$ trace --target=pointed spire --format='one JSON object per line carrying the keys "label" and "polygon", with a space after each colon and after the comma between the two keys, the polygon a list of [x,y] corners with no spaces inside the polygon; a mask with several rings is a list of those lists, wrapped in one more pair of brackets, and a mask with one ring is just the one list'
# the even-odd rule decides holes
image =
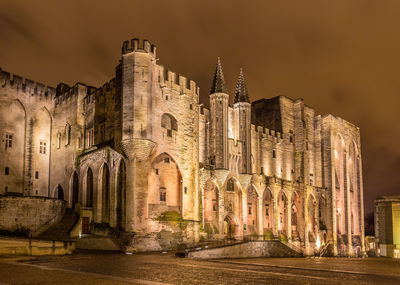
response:
{"label": "pointed spire", "polygon": [[225,83],[224,76],[221,63],[219,56],[217,62],[217,63],[214,75],[211,89],[210,94],[217,93],[228,93]]}
{"label": "pointed spire", "polygon": [[240,68],[240,72],[236,88],[235,93],[234,103],[243,102],[251,103],[250,102],[248,95],[247,89],[244,78],[242,68]]}

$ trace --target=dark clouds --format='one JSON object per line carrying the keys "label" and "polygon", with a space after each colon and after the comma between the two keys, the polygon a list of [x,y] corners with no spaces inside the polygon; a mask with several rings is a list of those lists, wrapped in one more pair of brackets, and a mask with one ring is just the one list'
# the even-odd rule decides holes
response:
{"label": "dark clouds", "polygon": [[48,1],[0,0],[0,67],[14,73],[53,85],[63,81],[71,85],[78,81],[99,87],[114,76],[114,67],[118,64],[122,42],[133,37],[146,38],[156,44],[160,63],[193,79],[200,85],[202,99],[207,97],[217,56],[221,56],[229,91],[233,93],[240,66],[244,69],[251,100],[283,94],[293,98],[301,97],[319,113],[332,113],[360,126],[362,138],[365,196],[367,212],[372,210],[372,201],[377,195],[400,194],[400,149],[398,145],[400,141],[400,83],[399,79],[400,53],[400,38],[397,31],[400,26],[400,2],[396,0],[388,1],[363,0],[267,1],[195,1],[190,0],[174,1]]}

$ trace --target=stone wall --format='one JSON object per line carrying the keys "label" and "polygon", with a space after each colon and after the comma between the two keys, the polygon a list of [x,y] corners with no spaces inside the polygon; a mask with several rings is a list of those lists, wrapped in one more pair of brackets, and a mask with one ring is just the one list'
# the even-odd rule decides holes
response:
{"label": "stone wall", "polygon": [[11,232],[11,233],[17,231],[29,233],[33,236],[37,236],[62,218],[65,211],[65,201],[41,197],[9,197],[5,196],[0,198],[0,230]]}

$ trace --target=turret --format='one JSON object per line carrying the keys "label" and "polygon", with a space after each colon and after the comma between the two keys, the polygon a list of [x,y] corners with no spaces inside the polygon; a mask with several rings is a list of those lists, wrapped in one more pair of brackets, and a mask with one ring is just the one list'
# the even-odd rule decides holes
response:
{"label": "turret", "polygon": [[215,168],[220,169],[228,169],[228,115],[229,97],[225,82],[220,57],[218,59],[210,93],[210,119],[211,123],[210,142],[211,143],[209,160],[211,164],[215,165]]}
{"label": "turret", "polygon": [[239,128],[238,133],[238,140],[242,141],[242,158],[240,162],[239,169],[239,173],[251,173],[252,169],[251,168],[251,106],[243,74],[243,70],[241,68],[235,92],[234,105],[235,114],[237,119]]}
{"label": "turret", "polygon": [[130,41],[124,41],[122,49],[122,57],[121,62],[116,71],[116,79],[117,85],[121,87],[117,89],[116,100],[121,106],[121,110],[122,114],[118,114],[118,120],[117,125],[121,125],[122,132],[117,136],[119,140],[124,140],[136,138],[147,138],[151,137],[151,118],[152,114],[151,105],[152,84],[152,80],[155,67],[155,61],[156,48],[146,40],[140,42],[137,38]]}

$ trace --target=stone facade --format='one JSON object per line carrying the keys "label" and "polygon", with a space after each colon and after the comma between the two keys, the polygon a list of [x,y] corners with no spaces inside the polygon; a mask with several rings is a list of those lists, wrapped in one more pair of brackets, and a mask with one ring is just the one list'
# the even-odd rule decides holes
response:
{"label": "stone facade", "polygon": [[71,87],[61,83],[55,88],[45,86],[0,70],[0,134],[3,144],[0,150],[0,193],[17,192],[27,196],[48,196],[66,200],[69,208],[79,203],[85,211],[92,211],[92,233],[104,227],[132,234],[126,248],[139,247],[144,250],[174,247],[181,243],[196,244],[200,238],[211,240],[229,238],[239,239],[280,237],[307,254],[311,254],[324,244],[332,244],[334,254],[351,255],[364,250],[363,213],[363,194],[359,128],[333,115],[318,115],[300,99],[294,100],[281,96],[250,103],[242,71],[241,70],[232,106],[219,59],[209,98],[209,109],[199,103],[199,90],[196,83],[157,64],[156,48],[147,41],[134,40],[123,42],[121,61],[116,68],[115,78],[98,89],[79,83]]}
{"label": "stone facade", "polygon": [[375,234],[379,247],[380,255],[390,257],[400,258],[400,196],[385,196],[375,199]]}

